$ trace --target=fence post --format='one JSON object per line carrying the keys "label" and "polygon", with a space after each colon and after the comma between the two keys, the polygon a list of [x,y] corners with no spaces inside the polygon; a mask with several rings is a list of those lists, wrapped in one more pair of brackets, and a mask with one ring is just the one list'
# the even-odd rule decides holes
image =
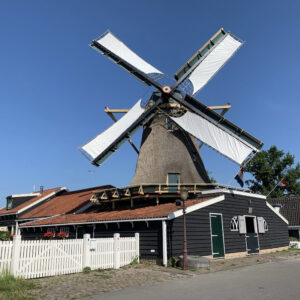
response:
{"label": "fence post", "polygon": [[83,249],[82,266],[83,268],[88,267],[90,267],[90,234],[84,234],[83,237]]}
{"label": "fence post", "polygon": [[115,233],[114,236],[114,268],[116,269],[120,268],[120,235],[119,233]]}
{"label": "fence post", "polygon": [[140,254],[139,247],[139,233],[135,233],[135,245],[136,255],[138,262],[140,262],[139,259]]}
{"label": "fence post", "polygon": [[21,236],[21,235],[16,234],[13,238],[12,254],[11,267],[11,272],[14,276],[18,276],[19,261],[20,255]]}

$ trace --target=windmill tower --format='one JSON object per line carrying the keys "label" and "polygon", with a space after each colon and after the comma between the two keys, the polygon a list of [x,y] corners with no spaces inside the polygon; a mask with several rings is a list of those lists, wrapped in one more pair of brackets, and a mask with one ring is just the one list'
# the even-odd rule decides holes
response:
{"label": "windmill tower", "polygon": [[141,99],[120,119],[106,130],[81,147],[82,153],[91,160],[94,165],[99,166],[127,140],[132,144],[130,137],[142,126],[144,130],[136,170],[131,185],[170,183],[208,183],[209,181],[205,168],[198,150],[197,139],[238,164],[241,165],[251,153],[259,151],[263,143],[223,117],[196,99],[194,97],[222,67],[241,46],[243,42],[221,28],[174,76],[176,81],[172,86],[161,85],[160,80],[164,77],[163,73],[146,62],[108,31],[92,42],[91,47],[109,58],[146,84],[151,85],[157,89],[144,106]]}

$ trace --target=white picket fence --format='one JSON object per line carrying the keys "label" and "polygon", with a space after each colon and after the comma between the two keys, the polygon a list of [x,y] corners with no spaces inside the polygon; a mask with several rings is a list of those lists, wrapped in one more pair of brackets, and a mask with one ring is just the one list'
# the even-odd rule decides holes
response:
{"label": "white picket fence", "polygon": [[120,234],[116,233],[113,238],[107,238],[91,239],[89,234],[85,234],[83,239],[51,240],[32,240],[22,241],[20,236],[15,236],[13,241],[4,242],[0,242],[0,272],[7,270],[16,276],[20,276],[26,278],[35,278],[74,273],[80,272],[86,267],[93,269],[119,268],[130,263],[134,259],[139,257],[139,235],[137,232],[134,237],[128,237],[120,238]]}

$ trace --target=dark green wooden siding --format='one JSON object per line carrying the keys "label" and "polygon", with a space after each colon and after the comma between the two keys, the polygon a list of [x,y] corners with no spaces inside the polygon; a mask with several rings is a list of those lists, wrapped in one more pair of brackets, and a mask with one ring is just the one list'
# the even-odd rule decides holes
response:
{"label": "dark green wooden siding", "polygon": [[[211,255],[211,243],[210,232],[209,213],[222,213],[223,219],[224,236],[225,244],[225,253],[242,252],[246,252],[245,235],[238,232],[230,230],[230,224],[232,217],[242,215],[254,215],[258,217],[264,217],[267,222],[269,228],[268,232],[259,235],[260,249],[265,249],[286,246],[289,244],[287,224],[270,209],[266,204],[265,200],[261,199],[230,194],[225,194],[225,200],[202,209],[198,210],[187,215],[187,227],[188,253],[192,255]],[[183,218],[180,217],[169,222],[168,231],[168,252],[169,256],[177,256],[182,254],[183,230]],[[253,208],[252,214],[248,213],[248,206]]]}

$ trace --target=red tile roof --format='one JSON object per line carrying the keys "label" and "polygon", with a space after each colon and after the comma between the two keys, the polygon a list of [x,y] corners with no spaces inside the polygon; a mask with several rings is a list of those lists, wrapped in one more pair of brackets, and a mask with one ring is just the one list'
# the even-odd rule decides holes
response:
{"label": "red tile roof", "polygon": [[[66,224],[83,223],[120,220],[147,219],[167,217],[171,213],[181,209],[173,203],[165,203],[157,206],[149,206],[140,208],[119,210],[107,211],[99,212],[97,213],[93,212],[89,213],[73,214],[68,214],[45,219],[26,223],[20,226],[38,226],[43,225]],[[212,199],[212,197],[208,197],[210,198],[205,198],[189,200],[188,199],[186,203],[187,207]]]}
{"label": "red tile roof", "polygon": [[113,186],[107,185],[105,186],[95,187],[87,189],[80,190],[68,192],[66,192],[54,198],[31,210],[25,214],[20,217],[20,219],[38,218],[57,215],[62,214],[70,213],[88,203],[94,192],[97,191],[106,189],[113,188]]}
{"label": "red tile roof", "polygon": [[45,190],[44,190],[42,194],[40,195],[38,192],[37,196],[11,209],[7,210],[6,207],[0,209],[0,215],[8,214],[12,214],[16,213],[23,208],[24,208],[47,196],[54,192],[60,190],[58,189],[62,189],[59,187],[54,188]]}

